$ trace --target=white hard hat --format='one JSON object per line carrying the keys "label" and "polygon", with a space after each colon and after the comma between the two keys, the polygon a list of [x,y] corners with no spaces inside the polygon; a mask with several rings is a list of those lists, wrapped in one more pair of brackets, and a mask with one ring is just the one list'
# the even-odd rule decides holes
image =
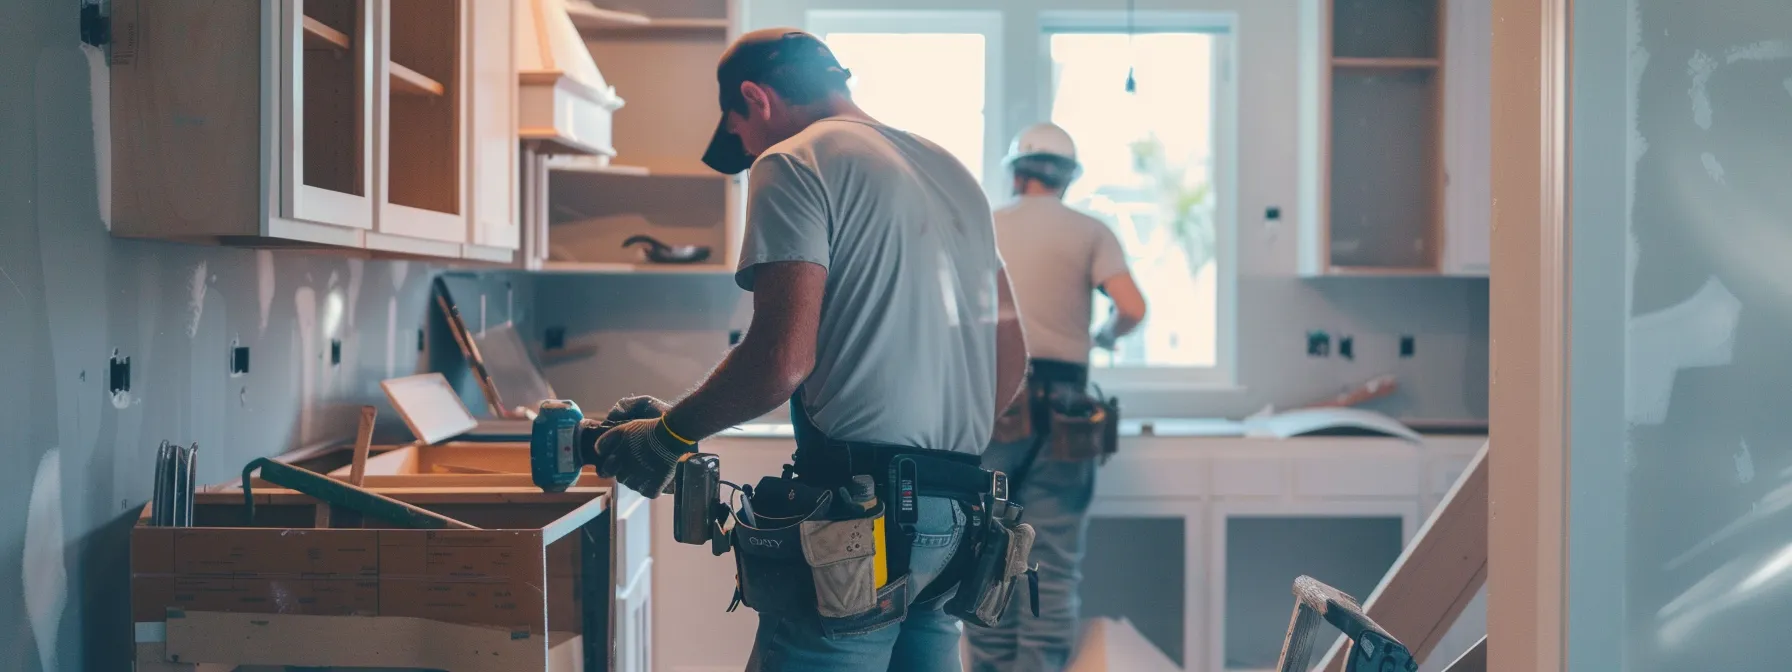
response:
{"label": "white hard hat", "polygon": [[1063,128],[1051,123],[1039,123],[1024,129],[1012,142],[1009,154],[1004,163],[1010,163],[1019,158],[1031,156],[1050,156],[1077,162],[1075,145],[1070,135]]}

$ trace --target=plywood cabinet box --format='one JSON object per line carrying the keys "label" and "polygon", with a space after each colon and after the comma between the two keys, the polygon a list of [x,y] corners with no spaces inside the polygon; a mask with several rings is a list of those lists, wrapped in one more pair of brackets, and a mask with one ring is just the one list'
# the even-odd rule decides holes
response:
{"label": "plywood cabinet box", "polygon": [[261,247],[317,247],[405,256],[510,261],[517,246],[515,81],[509,4],[468,0],[187,0],[115,4],[111,78],[113,158],[112,231],[117,236]]}
{"label": "plywood cabinet box", "polygon": [[605,669],[608,620],[610,489],[585,486],[549,494],[532,488],[390,488],[382,493],[483,528],[471,530],[386,529],[378,519],[349,521],[340,509],[331,517],[317,501],[288,489],[256,488],[253,517],[234,488],[197,494],[194,527],[153,527],[140,520],[131,538],[131,599],[136,631],[137,669],[166,672],[268,665],[550,672]]}

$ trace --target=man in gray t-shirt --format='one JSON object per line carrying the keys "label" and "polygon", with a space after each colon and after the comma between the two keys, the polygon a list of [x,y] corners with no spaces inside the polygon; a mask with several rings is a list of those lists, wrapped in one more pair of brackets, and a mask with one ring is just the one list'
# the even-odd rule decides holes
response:
{"label": "man in gray t-shirt", "polygon": [[[794,29],[770,29],[744,34],[723,56],[717,70],[724,116],[704,161],[719,172],[733,175],[749,168],[746,227],[736,281],[755,296],[752,322],[742,341],[693,393],[669,408],[653,399],[630,399],[617,406],[622,417],[654,416],[621,424],[599,438],[600,472],[652,497],[670,481],[674,462],[704,437],[763,415],[790,399],[795,423],[835,441],[966,455],[956,463],[974,463],[989,439],[996,414],[1018,392],[1025,367],[1025,346],[999,255],[987,202],[971,173],[937,144],[878,123],[850,101],[847,73],[818,38]],[[907,618],[846,627],[852,636],[825,636],[814,619],[762,613],[749,670],[804,672],[826,670],[957,671],[959,624],[942,611],[947,594],[915,602],[946,571],[964,531],[966,517],[950,499],[927,495],[928,476],[923,473],[912,524],[879,522],[879,529],[901,528],[908,574],[877,585],[879,610],[887,587],[906,584]],[[859,578],[816,585],[819,599],[858,586]],[[814,556],[806,536],[799,559]]]}
{"label": "man in gray t-shirt", "polygon": [[[1068,662],[1078,628],[1080,565],[1097,468],[1092,449],[1061,454],[1048,448],[1052,401],[1083,396],[1091,345],[1112,349],[1115,340],[1136,328],[1145,317],[1145,302],[1131,276],[1117,236],[1103,223],[1062,203],[1065,191],[1081,170],[1069,134],[1053,124],[1038,124],[1019,135],[1007,160],[1017,201],[994,214],[1000,252],[1011,275],[1030,350],[1032,394],[1017,403],[1029,404],[1029,414],[1012,416],[1018,425],[1031,418],[1031,426],[1003,432],[983,454],[984,467],[1010,474],[1014,498],[1026,507],[1027,519],[1037,533],[1031,557],[1039,566],[1037,614],[1012,603],[1007,617],[995,628],[967,628],[973,672],[1059,672]],[[1092,298],[1097,290],[1112,298],[1113,309],[1092,337]]]}

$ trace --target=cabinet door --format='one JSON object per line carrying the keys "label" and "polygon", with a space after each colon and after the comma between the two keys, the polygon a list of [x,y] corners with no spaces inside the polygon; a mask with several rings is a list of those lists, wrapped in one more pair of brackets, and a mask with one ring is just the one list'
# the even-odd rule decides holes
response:
{"label": "cabinet door", "polygon": [[517,84],[513,60],[513,13],[508,2],[469,2],[471,15],[467,32],[470,48],[469,136],[468,140],[471,207],[469,243],[514,251],[519,245],[518,211],[516,205],[518,146],[515,109]]}
{"label": "cabinet door", "polygon": [[376,50],[375,65],[379,105],[381,202],[375,230],[383,234],[454,243],[467,243],[467,181],[466,122],[468,69],[466,24],[471,4],[470,0],[367,0],[378,7],[374,33],[383,37]]}
{"label": "cabinet door", "polygon": [[278,4],[282,61],[288,64],[280,75],[281,137],[281,214],[288,219],[366,229],[373,225],[373,129],[374,75],[373,4],[362,0],[283,0]]}
{"label": "cabinet door", "polygon": [[634,580],[631,585],[618,589],[615,605],[615,628],[613,633],[611,669],[620,672],[651,672],[653,668],[651,662],[652,642],[651,593],[652,579],[651,558],[647,565]]}
{"label": "cabinet door", "polygon": [[1491,34],[1484,28],[1493,22],[1490,3],[1467,0],[1448,1],[1444,96],[1445,216],[1446,220],[1444,274],[1486,276],[1490,266],[1491,175]]}

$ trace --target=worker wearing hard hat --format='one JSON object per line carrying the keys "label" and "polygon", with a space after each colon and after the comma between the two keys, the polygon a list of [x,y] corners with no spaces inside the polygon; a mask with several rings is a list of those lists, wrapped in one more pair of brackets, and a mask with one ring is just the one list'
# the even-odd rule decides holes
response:
{"label": "worker wearing hard hat", "polygon": [[[1146,303],[1130,273],[1118,238],[1103,222],[1063,204],[1064,192],[1082,171],[1069,133],[1054,124],[1038,124],[1020,133],[1005,161],[1011,174],[1016,201],[994,213],[998,249],[1006,264],[1028,344],[1030,360],[1028,389],[1004,417],[983,459],[985,468],[1010,473],[1012,498],[1021,504],[1037,535],[1031,556],[1039,571],[1037,617],[1016,597],[998,628],[968,628],[973,672],[1051,672],[1064,668],[1072,651],[1078,622],[1080,565],[1101,445],[1105,432],[1077,431],[1077,425],[1100,415],[1102,402],[1087,395],[1087,370],[1091,346],[1113,349],[1116,340],[1137,328],[1146,316]],[[1114,307],[1091,334],[1093,293],[1105,292]]]}

